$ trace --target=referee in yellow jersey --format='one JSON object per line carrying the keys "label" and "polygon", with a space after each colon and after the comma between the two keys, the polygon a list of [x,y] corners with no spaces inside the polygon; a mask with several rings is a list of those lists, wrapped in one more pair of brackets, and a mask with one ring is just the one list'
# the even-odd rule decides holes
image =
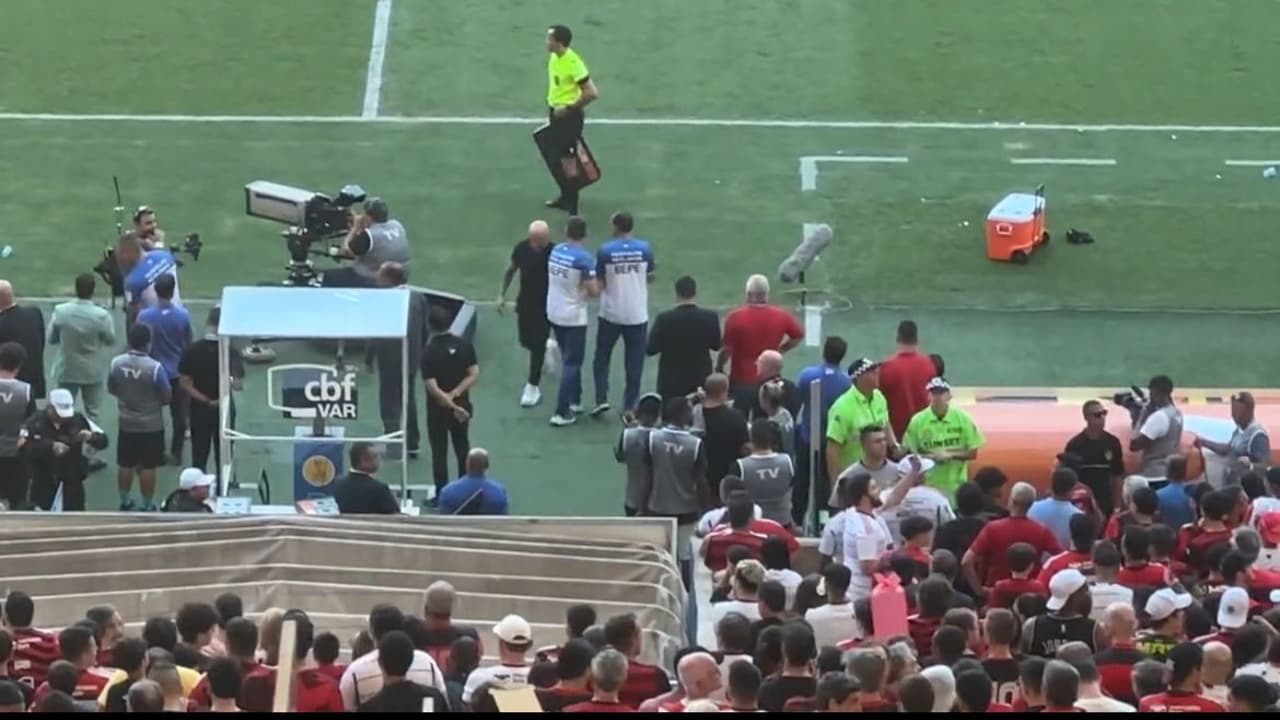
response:
{"label": "referee in yellow jersey", "polygon": [[547,97],[551,135],[561,162],[553,165],[552,173],[561,191],[556,199],[545,203],[549,207],[563,210],[577,216],[579,192],[576,177],[578,166],[574,156],[584,125],[584,108],[599,96],[584,62],[577,52],[570,48],[573,37],[571,30],[565,25],[554,25],[547,29],[546,43],[549,53],[547,68],[549,81]]}

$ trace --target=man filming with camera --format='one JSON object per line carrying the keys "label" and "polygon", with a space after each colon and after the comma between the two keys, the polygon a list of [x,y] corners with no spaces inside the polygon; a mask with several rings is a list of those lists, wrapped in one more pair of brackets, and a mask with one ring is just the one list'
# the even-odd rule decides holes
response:
{"label": "man filming with camera", "polygon": [[371,197],[364,204],[364,213],[355,217],[348,233],[341,246],[333,248],[330,253],[332,258],[351,260],[351,264],[339,269],[324,272],[322,284],[328,287],[377,287],[379,270],[387,262],[397,263],[407,271],[410,265],[410,247],[405,228],[399,221],[390,218],[387,203],[381,198]]}
{"label": "man filming with camera", "polygon": [[133,230],[139,237],[145,251],[165,248],[165,231],[159,227],[156,212],[153,208],[144,205],[137,208],[133,216]]}

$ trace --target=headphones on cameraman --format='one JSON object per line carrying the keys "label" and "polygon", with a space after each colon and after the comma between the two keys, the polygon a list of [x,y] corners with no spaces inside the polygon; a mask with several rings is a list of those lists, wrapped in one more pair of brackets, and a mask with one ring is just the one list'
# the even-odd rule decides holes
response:
{"label": "headphones on cameraman", "polygon": [[154,209],[145,205],[143,205],[138,207],[133,216],[133,222],[136,224],[142,216],[155,213]]}

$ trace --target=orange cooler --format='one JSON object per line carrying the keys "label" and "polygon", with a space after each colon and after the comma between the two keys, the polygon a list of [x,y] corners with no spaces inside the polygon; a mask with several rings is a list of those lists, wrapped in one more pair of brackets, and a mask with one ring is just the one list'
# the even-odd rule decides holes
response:
{"label": "orange cooler", "polygon": [[1045,200],[1042,185],[1035,194],[1013,193],[1006,196],[992,208],[988,215],[986,227],[986,241],[988,257],[993,260],[1024,264],[1035,247],[1048,242],[1048,234],[1044,231],[1045,211]]}

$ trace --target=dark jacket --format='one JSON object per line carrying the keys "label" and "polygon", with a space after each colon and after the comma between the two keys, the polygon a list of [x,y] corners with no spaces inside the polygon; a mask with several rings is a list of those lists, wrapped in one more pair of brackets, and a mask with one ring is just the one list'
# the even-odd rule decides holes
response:
{"label": "dark jacket", "polygon": [[[88,462],[83,452],[85,443],[77,437],[81,431],[88,430],[92,433],[87,444],[101,451],[108,446],[108,438],[101,430],[92,425],[84,415],[78,412],[55,427],[47,410],[37,413],[28,419],[22,430],[22,436],[25,441],[21,449],[29,464],[33,480],[41,480],[54,487],[60,482],[83,481],[88,474]],[[55,455],[54,442],[61,442],[69,447],[63,455]]]}
{"label": "dark jacket", "polygon": [[34,398],[45,398],[47,394],[44,365],[45,329],[43,314],[37,306],[15,305],[8,309],[0,312],[0,343],[12,341],[21,345],[28,354],[16,378],[31,385]]}
{"label": "dark jacket", "polygon": [[370,475],[354,471],[336,480],[334,487],[334,498],[341,514],[400,514],[400,507],[388,486]]}
{"label": "dark jacket", "polygon": [[188,491],[177,489],[166,498],[162,506],[163,512],[186,513],[213,513],[212,509],[209,505],[194,498]]}

